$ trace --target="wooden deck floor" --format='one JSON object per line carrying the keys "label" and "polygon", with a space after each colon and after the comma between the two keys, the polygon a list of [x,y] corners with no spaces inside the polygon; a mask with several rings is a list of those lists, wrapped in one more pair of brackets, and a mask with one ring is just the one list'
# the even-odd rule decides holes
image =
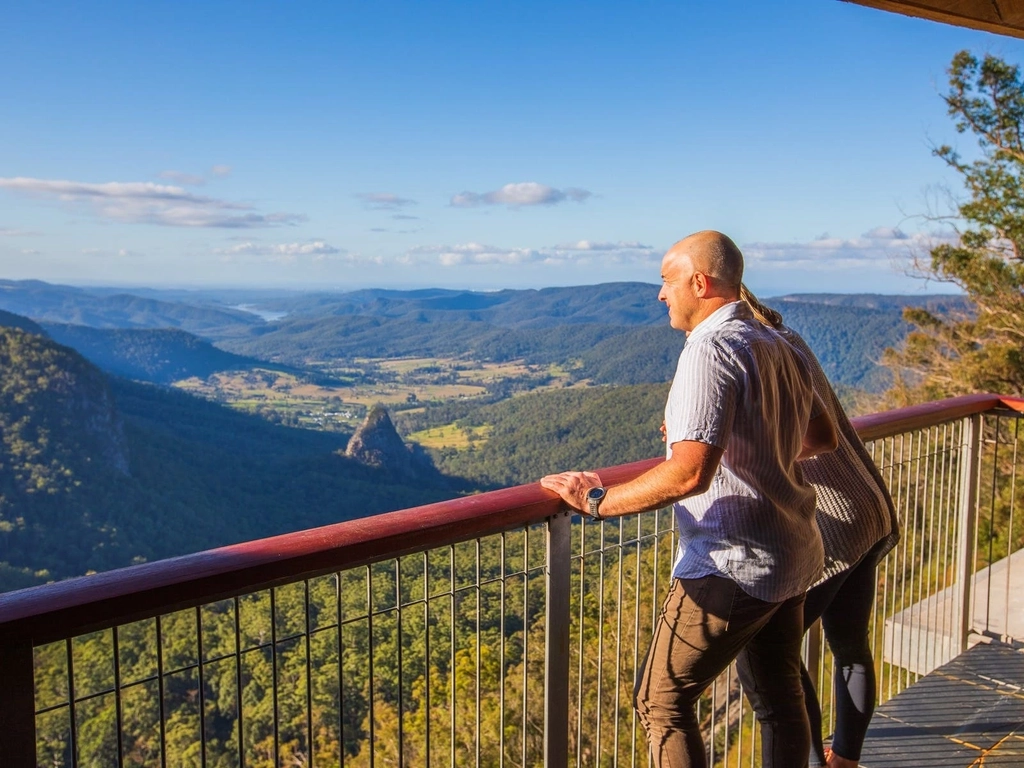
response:
{"label": "wooden deck floor", "polygon": [[905,768],[921,766],[931,768],[957,768],[999,766],[1024,767],[1024,652],[999,643],[982,643],[935,670],[876,710],[861,759],[863,768]]}

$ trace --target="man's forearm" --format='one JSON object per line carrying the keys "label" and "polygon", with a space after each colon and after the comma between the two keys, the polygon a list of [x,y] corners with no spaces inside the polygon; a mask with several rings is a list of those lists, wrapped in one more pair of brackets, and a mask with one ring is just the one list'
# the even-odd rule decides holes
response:
{"label": "man's forearm", "polygon": [[613,517],[663,508],[688,496],[705,491],[707,484],[699,467],[681,467],[670,459],[655,467],[629,482],[609,488],[600,509],[601,517]]}
{"label": "man's forearm", "polygon": [[[705,491],[709,486],[721,459],[722,449],[694,441],[682,441],[672,445],[672,453],[668,459],[632,481],[608,488],[599,510],[601,517],[612,517],[661,508],[688,496]],[[542,486],[557,493],[574,508],[581,511],[587,511],[586,491],[602,482],[596,474],[588,472],[565,472],[547,476],[541,480]]]}

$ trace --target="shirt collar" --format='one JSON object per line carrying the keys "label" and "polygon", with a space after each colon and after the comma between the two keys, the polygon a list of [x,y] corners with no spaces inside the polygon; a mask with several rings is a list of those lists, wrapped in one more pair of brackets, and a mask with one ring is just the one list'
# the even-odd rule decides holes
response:
{"label": "shirt collar", "polygon": [[749,305],[744,301],[738,300],[722,306],[698,324],[688,335],[687,340],[693,340],[710,333],[730,320],[744,320],[753,319],[753,315]]}

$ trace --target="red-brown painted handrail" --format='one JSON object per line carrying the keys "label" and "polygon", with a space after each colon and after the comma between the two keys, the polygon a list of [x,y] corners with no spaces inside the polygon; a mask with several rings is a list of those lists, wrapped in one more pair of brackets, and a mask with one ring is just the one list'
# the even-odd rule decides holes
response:
{"label": "red-brown painted handrail", "polygon": [[[405,554],[478,538],[540,522],[559,513],[562,508],[556,496],[534,483],[243,543],[24,589],[0,595],[0,640],[29,639],[35,645],[286,583]],[[628,481],[662,460],[652,459],[600,470],[603,483],[612,484]]]}
{"label": "red-brown painted handrail", "polygon": [[[540,522],[563,509],[555,497],[535,483],[244,543],[21,590],[0,595],[0,642],[40,644],[293,581],[506,531]],[[864,440],[879,439],[1003,406],[1024,412],[1024,400],[980,393],[853,419]],[[632,479],[663,460],[656,458],[600,470],[603,483],[610,485]]]}
{"label": "red-brown painted handrail", "polygon": [[970,394],[943,400],[931,402],[858,417],[851,420],[862,440],[866,442],[893,436],[1002,407],[1019,412],[1024,412],[1024,399],[991,394]]}

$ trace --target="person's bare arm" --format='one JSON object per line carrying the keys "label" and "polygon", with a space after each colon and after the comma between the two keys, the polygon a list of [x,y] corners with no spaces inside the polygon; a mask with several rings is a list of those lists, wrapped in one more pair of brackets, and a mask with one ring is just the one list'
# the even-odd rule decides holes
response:
{"label": "person's bare arm", "polygon": [[[668,459],[632,481],[609,488],[600,506],[600,517],[612,517],[661,508],[688,496],[704,492],[708,489],[722,457],[722,449],[695,441],[681,441],[673,444],[671,454]],[[600,477],[594,472],[564,472],[543,477],[540,482],[543,487],[558,493],[567,504],[577,510],[583,511],[587,509],[586,493],[590,488],[601,485]]]}

